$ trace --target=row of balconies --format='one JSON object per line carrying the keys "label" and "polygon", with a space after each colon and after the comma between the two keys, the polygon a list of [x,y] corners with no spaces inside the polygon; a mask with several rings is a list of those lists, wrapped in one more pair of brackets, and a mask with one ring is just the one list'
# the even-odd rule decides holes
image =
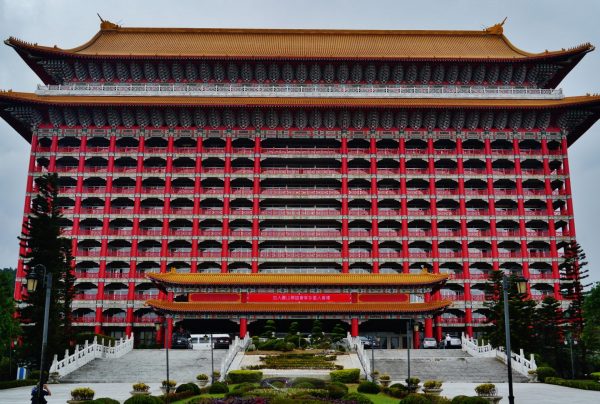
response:
{"label": "row of balconies", "polygon": [[[344,258],[354,259],[363,258],[383,259],[396,258],[400,259],[407,258],[498,258],[557,258],[559,255],[554,255],[549,251],[532,251],[524,256],[521,251],[499,252],[495,255],[490,251],[470,252],[466,255],[459,251],[442,251],[435,254],[431,251],[410,251],[407,257],[402,251],[392,252],[381,251],[377,254],[370,252],[349,252],[346,257],[341,251],[291,251],[287,250],[277,251],[259,251],[255,257],[251,251],[232,251],[226,253],[220,251],[198,251],[194,258],[279,258],[287,259],[306,258],[312,259],[331,258],[339,259]],[[128,250],[114,250],[108,249],[103,255],[100,249],[80,249],[74,252],[75,257],[132,257],[132,252]],[[160,251],[150,251],[138,250],[134,257],[175,258],[192,258],[192,251],[168,251],[166,255]]]}
{"label": "row of balconies", "polygon": [[[252,156],[259,155],[316,155],[329,157],[339,155],[360,155],[389,156],[418,155],[439,156],[439,155],[452,156],[466,155],[471,156],[479,156],[488,154],[483,147],[474,149],[464,148],[460,154],[456,148],[405,148],[404,153],[398,148],[376,148],[374,154],[371,148],[362,148],[348,147],[345,154],[341,148],[293,147],[268,148],[262,147],[257,150],[253,147],[241,148],[234,147],[229,150],[224,147],[174,147],[170,149],[166,146],[162,147],[145,147],[141,149],[137,147],[118,147],[112,148],[108,146],[100,147],[86,146],[86,148],[65,146],[58,145],[55,152],[61,154],[85,155],[86,153],[97,154],[113,153],[117,154],[142,156],[146,154],[171,155],[220,155],[224,154]],[[561,156],[565,154],[562,149],[548,149],[546,154],[541,148],[521,148],[517,151],[513,148],[492,148],[489,155],[514,156]],[[53,153],[52,148],[48,146],[38,146],[33,153]]]}

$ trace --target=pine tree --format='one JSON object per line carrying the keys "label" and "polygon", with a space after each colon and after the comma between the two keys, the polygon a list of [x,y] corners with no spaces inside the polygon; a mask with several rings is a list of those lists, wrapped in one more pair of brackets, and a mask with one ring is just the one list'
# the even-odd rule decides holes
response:
{"label": "pine tree", "polygon": [[0,380],[9,380],[14,377],[16,368],[15,366],[16,362],[13,356],[12,345],[21,332],[19,323],[15,316],[15,302],[13,296],[13,292],[15,281],[15,270],[10,268],[0,270]]}
{"label": "pine tree", "polygon": [[536,346],[537,346],[536,353],[540,354],[545,362],[549,364],[561,374],[564,372],[563,360],[563,333],[562,329],[564,320],[563,314],[559,301],[552,297],[546,297],[535,311],[535,321],[534,325]]}
{"label": "pine tree", "polygon": [[[508,299],[511,334],[511,350],[516,351],[523,349],[527,352],[532,352],[536,349],[533,337],[533,323],[536,304],[533,300],[527,299],[527,295],[518,292],[517,283],[517,278],[513,275],[509,276]],[[488,322],[496,326],[494,327],[488,327],[485,336],[494,347],[505,346],[504,298],[503,295],[503,271],[492,271],[487,286],[487,291],[490,296],[490,300],[484,304],[488,309]]]}
{"label": "pine tree", "polygon": [[591,285],[585,285],[581,282],[588,277],[588,270],[584,268],[587,266],[586,255],[582,248],[576,241],[572,241],[565,250],[563,262],[559,266],[561,277],[561,292],[564,298],[570,302],[568,309],[565,312],[565,317],[568,319],[567,326],[568,331],[576,338],[580,338],[584,328],[583,313],[584,288]]}
{"label": "pine tree", "polygon": [[[32,200],[31,212],[24,226],[20,241],[26,252],[23,257],[26,275],[35,266],[41,264],[53,275],[49,321],[46,361],[48,365],[54,354],[62,354],[69,345],[69,340],[73,333],[71,327],[71,305],[75,278],[71,271],[72,256],[70,240],[61,236],[60,224],[62,219],[61,209],[58,204],[58,176],[53,173],[36,178],[38,193]],[[23,343],[21,347],[21,359],[34,364],[39,361],[42,339],[43,315],[45,299],[45,289],[40,281],[36,292],[26,295],[23,299],[24,304],[19,310],[19,315],[23,324]]]}

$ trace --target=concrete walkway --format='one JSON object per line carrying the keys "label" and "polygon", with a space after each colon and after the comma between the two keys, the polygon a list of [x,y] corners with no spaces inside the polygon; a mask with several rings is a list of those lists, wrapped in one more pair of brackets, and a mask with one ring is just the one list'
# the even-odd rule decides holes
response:
{"label": "concrete walkway", "polygon": [[[600,392],[580,390],[557,386],[538,383],[516,383],[514,386],[515,402],[521,404],[537,403],[544,404],[590,404],[600,402]],[[103,397],[111,397],[122,402],[130,396],[131,384],[119,383],[87,383],[85,384],[68,384],[50,385],[52,396],[48,397],[48,404],[64,404],[70,397],[70,391],[76,387],[91,387],[96,393],[96,398]],[[31,387],[20,387],[15,389],[0,390],[0,404],[29,404]],[[457,395],[474,395],[474,388],[479,383],[444,383],[442,395],[449,397],[453,397]],[[500,395],[504,397],[500,404],[507,404],[508,387],[507,383],[497,383],[497,387]],[[149,383],[152,394],[160,394],[159,383]]]}

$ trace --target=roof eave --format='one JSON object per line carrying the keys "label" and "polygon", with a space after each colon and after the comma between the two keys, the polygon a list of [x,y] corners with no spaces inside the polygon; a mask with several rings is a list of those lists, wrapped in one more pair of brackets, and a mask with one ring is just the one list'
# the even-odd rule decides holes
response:
{"label": "roof eave", "polygon": [[49,85],[56,84],[60,84],[50,75],[47,72],[43,67],[36,62],[35,52],[31,52],[29,47],[25,46],[18,41],[17,41],[12,38],[10,38],[6,40],[5,39],[4,43],[14,49],[17,53],[42,81],[45,84]]}

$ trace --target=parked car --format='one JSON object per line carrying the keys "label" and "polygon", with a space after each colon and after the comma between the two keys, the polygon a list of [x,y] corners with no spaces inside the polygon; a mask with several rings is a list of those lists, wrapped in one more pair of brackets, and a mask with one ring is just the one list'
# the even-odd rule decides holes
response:
{"label": "parked car", "polygon": [[374,337],[370,336],[359,336],[360,340],[362,343],[364,348],[369,349],[373,348],[371,347],[378,348],[377,342],[376,341]]}
{"label": "parked car", "polygon": [[187,333],[181,333],[175,332],[174,334],[173,332],[172,343],[172,348],[175,349],[192,349],[192,345],[190,335]]}
{"label": "parked car", "polygon": [[462,347],[462,341],[460,337],[455,336],[451,336],[450,339],[450,345],[448,346],[445,338],[440,341],[439,346],[442,349],[461,349]]}
{"label": "parked car", "polygon": [[422,346],[423,349],[436,349],[438,346],[438,344],[435,338],[424,338]]}

